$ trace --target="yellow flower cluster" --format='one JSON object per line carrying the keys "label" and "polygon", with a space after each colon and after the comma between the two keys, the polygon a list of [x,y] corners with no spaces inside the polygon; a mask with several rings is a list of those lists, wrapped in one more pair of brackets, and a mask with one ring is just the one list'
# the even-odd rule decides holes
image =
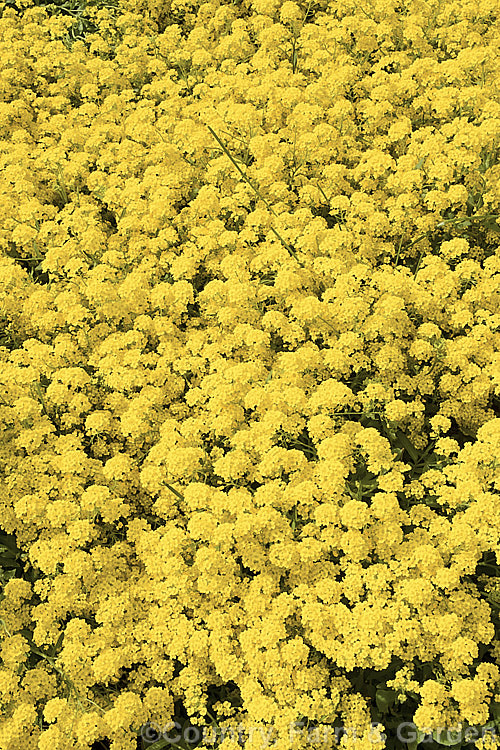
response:
{"label": "yellow flower cluster", "polygon": [[[290,750],[289,724],[303,717],[325,727],[339,722],[358,731],[341,742],[347,750],[384,747],[370,735],[372,702],[355,676],[384,672],[401,701],[415,700],[414,720],[421,730],[463,723],[486,725],[492,701],[499,701],[498,590],[477,574],[500,566],[500,416],[499,126],[499,1],[411,0],[325,2],[190,0],[119,0],[119,10],[89,8],[96,29],[71,42],[70,19],[23,0],[0,16],[0,430],[0,526],[22,550],[22,569],[3,583],[0,601],[0,748],[88,748],[107,737],[113,750],[135,747],[135,735],[148,720],[167,725],[179,700],[193,722],[204,723],[208,706],[222,725],[252,727],[263,721],[277,730],[276,750]],[[212,706],[210,690],[224,686],[230,693]],[[293,748],[307,747],[308,739],[297,734]]]}

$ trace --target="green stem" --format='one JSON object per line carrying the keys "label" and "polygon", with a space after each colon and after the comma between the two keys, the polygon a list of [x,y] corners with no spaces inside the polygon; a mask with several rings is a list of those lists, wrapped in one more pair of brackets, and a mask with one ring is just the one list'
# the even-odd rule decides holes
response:
{"label": "green stem", "polygon": [[482,215],[467,216],[460,218],[455,217],[448,219],[444,219],[435,226],[440,227],[447,223],[455,223],[457,224],[462,223],[465,221],[481,221],[485,219],[496,218],[500,218],[500,214],[486,214]]}
{"label": "green stem", "polygon": [[[277,216],[272,207],[243,171],[217,135],[211,127],[208,124],[207,127],[219,144],[224,152],[228,157],[240,173],[245,181],[246,181],[264,203],[270,212],[275,216]],[[282,244],[295,259],[300,266],[304,268],[304,265],[297,257],[295,249],[281,237],[274,227],[269,227]]]}
{"label": "green stem", "polygon": [[180,493],[174,488],[169,484],[165,484],[166,487],[175,495],[179,498],[179,499],[184,500],[184,496]]}
{"label": "green stem", "polygon": [[0,618],[0,624],[3,628],[8,637],[12,637],[12,635],[7,628],[4,620]]}

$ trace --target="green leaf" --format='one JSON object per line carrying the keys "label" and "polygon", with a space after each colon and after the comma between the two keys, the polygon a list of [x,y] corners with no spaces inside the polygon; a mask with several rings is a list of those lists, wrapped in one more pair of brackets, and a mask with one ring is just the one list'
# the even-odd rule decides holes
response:
{"label": "green leaf", "polygon": [[18,632],[29,642],[34,645],[32,640],[33,632],[27,629],[22,629],[22,630]]}
{"label": "green leaf", "polygon": [[447,730],[437,730],[433,731],[432,735],[436,742],[437,742],[441,745],[449,747],[460,747],[463,736],[463,732],[449,729]]}
{"label": "green leaf", "polygon": [[407,740],[406,743],[408,750],[416,750],[419,744],[424,741],[428,741],[430,735],[423,732],[419,729],[418,730],[414,724],[411,732],[411,736],[415,739]]}
{"label": "green leaf", "polygon": [[493,703],[490,707],[490,711],[491,713],[496,726],[500,726],[500,702],[493,702]]}
{"label": "green leaf", "polygon": [[398,439],[400,443],[410,456],[413,462],[417,463],[419,459],[419,455],[418,452],[402,431],[398,429],[397,432]]}
{"label": "green leaf", "polygon": [[497,232],[495,233],[500,233],[500,227],[497,222],[496,219],[490,219],[483,221],[483,225],[487,230]]}
{"label": "green leaf", "polygon": [[64,632],[61,632],[56,643],[52,646],[50,650],[51,652],[51,656],[54,657],[58,652],[62,644],[64,637]]}
{"label": "green leaf", "polygon": [[172,743],[168,741],[165,739],[161,738],[154,743],[146,746],[148,750],[161,750],[166,747],[172,747]]}
{"label": "green leaf", "polygon": [[14,535],[6,534],[0,534],[0,545],[16,553],[19,551],[16,543],[16,539]]}
{"label": "green leaf", "polygon": [[383,713],[387,713],[394,703],[397,695],[396,691],[391,689],[377,689],[375,698],[378,709]]}

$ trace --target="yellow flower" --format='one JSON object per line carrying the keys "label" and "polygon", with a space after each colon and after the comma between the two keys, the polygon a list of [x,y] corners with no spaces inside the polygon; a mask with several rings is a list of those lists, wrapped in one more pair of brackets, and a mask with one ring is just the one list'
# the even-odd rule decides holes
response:
{"label": "yellow flower", "polygon": [[67,705],[67,699],[57,697],[49,700],[45,705],[43,713],[44,717],[47,722],[52,723],[56,721],[59,717],[63,715],[66,709]]}

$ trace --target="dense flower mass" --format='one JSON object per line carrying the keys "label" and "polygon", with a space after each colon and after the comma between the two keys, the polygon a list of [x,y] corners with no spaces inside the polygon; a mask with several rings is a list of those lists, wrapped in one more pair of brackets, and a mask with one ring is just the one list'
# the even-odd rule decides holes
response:
{"label": "dense flower mass", "polygon": [[[74,33],[74,16],[28,0],[3,5],[0,20],[0,452],[0,544],[6,552],[0,599],[0,750],[89,748],[107,738],[113,750],[132,749],[146,721],[163,727],[180,715],[193,726],[240,727],[247,739],[219,737],[220,750],[262,747],[256,726],[272,727],[276,750],[310,748],[310,737],[289,730],[294,721],[324,728],[351,727],[340,743],[346,750],[392,749],[397,720],[412,721],[421,733],[452,727],[500,727],[499,573],[500,569],[500,187],[500,0],[208,0],[126,0],[88,5],[85,31]],[[494,734],[477,740],[479,750],[500,746]]]}

